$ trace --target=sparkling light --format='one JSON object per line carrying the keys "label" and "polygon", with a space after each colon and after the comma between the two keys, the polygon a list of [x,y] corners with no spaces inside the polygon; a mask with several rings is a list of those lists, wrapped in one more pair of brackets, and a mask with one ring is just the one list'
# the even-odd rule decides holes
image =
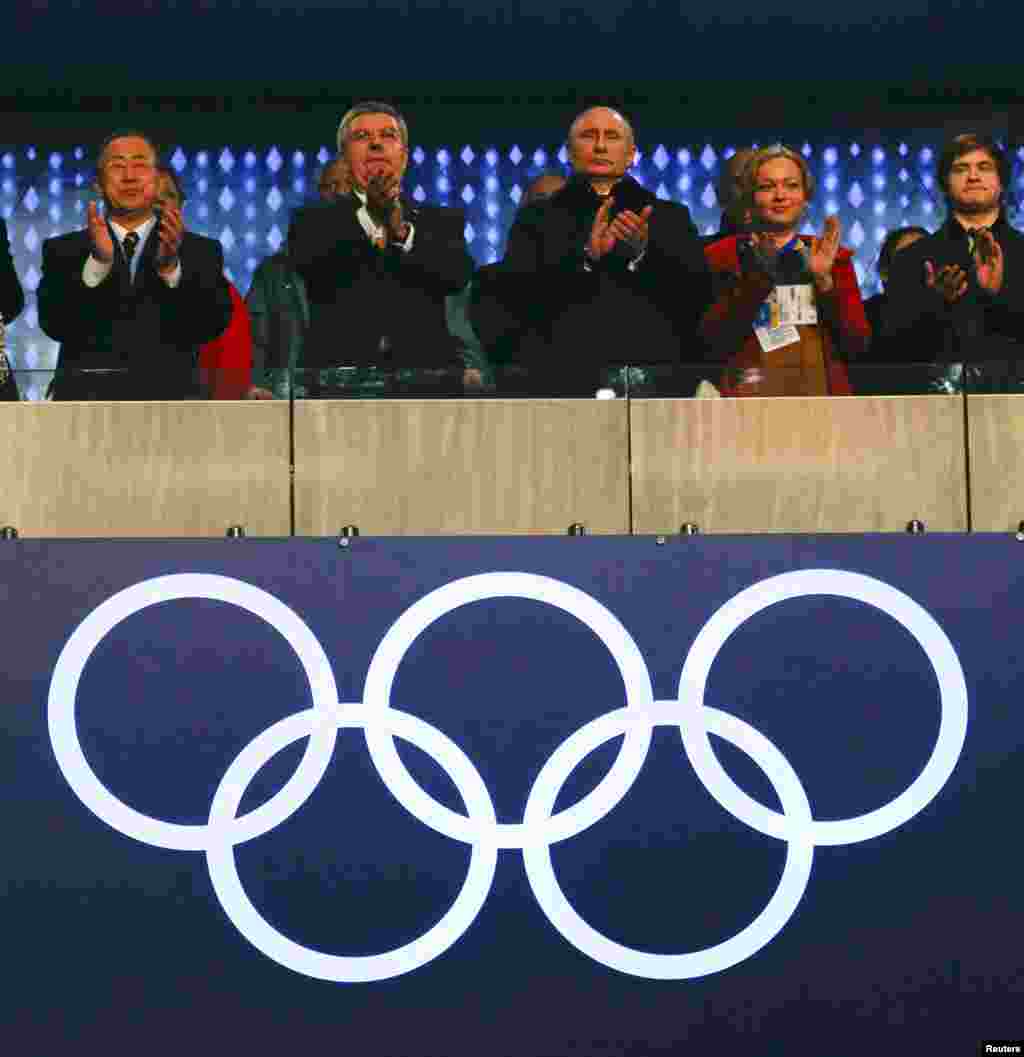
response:
{"label": "sparkling light", "polygon": [[[259,144],[209,147],[197,153],[176,145],[168,160],[191,194],[186,222],[191,230],[221,241],[226,265],[244,284],[261,258],[284,247],[292,208],[316,197],[305,170],[333,158],[333,147]],[[819,233],[824,214],[836,213],[842,222],[843,239],[866,276],[865,297],[878,286],[872,263],[887,229],[911,223],[933,228],[943,214],[934,200],[937,142],[921,135],[906,142],[892,141],[864,146],[847,141],[789,138],[807,156],[821,159],[821,198],[812,205],[808,227]],[[60,149],[0,146],[0,211],[7,221],[13,256],[30,304],[8,331],[8,345],[18,357],[34,346],[43,371],[52,366],[57,346],[38,330],[34,309],[34,282],[37,286],[42,239],[83,225],[85,205],[93,198],[91,153],[81,147]],[[468,250],[479,265],[500,257],[526,183],[540,169],[569,162],[564,143],[556,153],[536,141],[522,145],[474,143],[448,149],[435,144],[412,149],[405,190],[419,204],[450,204],[464,209]],[[736,151],[732,144],[709,136],[695,147],[652,142],[630,172],[662,201],[674,199],[687,207],[699,232],[718,231],[719,211],[715,189],[722,162]],[[1018,166],[1014,186],[1024,187],[1024,173]],[[452,165],[462,166],[455,180]]]}

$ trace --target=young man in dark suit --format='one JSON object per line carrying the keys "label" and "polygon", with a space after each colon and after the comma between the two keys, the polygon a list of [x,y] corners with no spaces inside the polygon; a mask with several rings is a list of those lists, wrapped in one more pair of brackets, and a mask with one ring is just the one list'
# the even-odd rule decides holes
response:
{"label": "young man in dark suit", "polygon": [[472,263],[464,243],[465,218],[462,209],[418,206],[401,195],[401,182],[408,160],[408,130],[400,112],[386,103],[360,102],[343,116],[338,132],[338,153],[346,159],[352,190],[330,202],[301,207],[293,214],[289,236],[289,257],[305,283],[312,315],[304,349],[304,367],[347,365],[461,367],[458,344],[447,331],[445,296],[459,292],[470,278]]}
{"label": "young man in dark suit", "polygon": [[987,137],[964,133],[949,142],[940,156],[936,174],[946,198],[949,215],[945,224],[935,233],[919,240],[893,258],[886,290],[887,302],[883,317],[887,351],[902,362],[958,362],[967,366],[967,378],[987,389],[1020,386],[1024,373],[1024,239],[1007,221],[1005,197],[1010,183],[1010,164],[1002,147]]}
{"label": "young man in dark suit", "polygon": [[43,273],[38,292],[40,327],[61,345],[52,395],[56,399],[180,399],[197,395],[196,355],[199,345],[220,335],[231,317],[231,302],[223,271],[223,254],[218,242],[186,231],[180,209],[170,201],[158,209],[158,152],[152,140],[142,133],[131,131],[111,134],[101,147],[97,163],[97,186],[103,198],[103,214],[95,202],[89,203],[86,229],[47,240],[43,246]]}

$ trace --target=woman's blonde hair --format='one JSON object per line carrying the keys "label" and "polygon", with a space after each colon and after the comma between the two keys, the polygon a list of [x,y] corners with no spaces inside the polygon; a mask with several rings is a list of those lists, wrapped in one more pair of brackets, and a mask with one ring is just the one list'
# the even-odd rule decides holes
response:
{"label": "woman's blonde hair", "polygon": [[810,202],[814,195],[816,184],[814,176],[809,167],[806,160],[798,151],[780,144],[776,144],[755,150],[744,167],[740,182],[747,205],[752,206],[757,180],[757,175],[761,166],[770,161],[783,157],[793,162],[800,170],[806,200]]}

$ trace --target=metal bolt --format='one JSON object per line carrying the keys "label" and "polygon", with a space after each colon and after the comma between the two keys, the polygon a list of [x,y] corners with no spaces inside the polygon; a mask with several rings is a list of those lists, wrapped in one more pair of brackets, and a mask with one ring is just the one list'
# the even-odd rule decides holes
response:
{"label": "metal bolt", "polygon": [[245,531],[244,526],[240,525],[233,525],[228,527],[226,534],[227,538],[244,538],[246,534]]}
{"label": "metal bolt", "polygon": [[690,522],[686,522],[681,525],[680,530],[680,535],[691,536],[696,535],[700,532],[699,527],[696,523]]}

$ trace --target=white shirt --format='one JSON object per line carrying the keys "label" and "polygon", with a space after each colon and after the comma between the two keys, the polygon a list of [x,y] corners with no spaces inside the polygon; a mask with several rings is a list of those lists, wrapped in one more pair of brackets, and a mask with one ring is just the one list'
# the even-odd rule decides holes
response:
{"label": "white shirt", "polygon": [[[386,238],[386,227],[377,225],[366,208],[367,196],[357,188],[353,186],[352,191],[361,204],[360,208],[357,213],[357,218],[371,242],[378,244]],[[412,249],[415,232],[413,225],[409,223],[409,229],[407,237],[404,242],[395,244],[405,253]]]}
{"label": "white shirt", "polygon": [[[82,280],[87,287],[94,288],[107,278],[113,266],[113,261],[107,262],[98,261],[91,253],[83,266]],[[129,265],[132,282],[134,282],[146,242],[156,226],[157,220],[155,215],[133,230],[139,237],[139,241]],[[110,219],[109,223],[122,253],[124,239],[129,230]],[[161,276],[170,288],[176,288],[181,278],[181,267],[179,261],[174,270],[167,276]]]}

